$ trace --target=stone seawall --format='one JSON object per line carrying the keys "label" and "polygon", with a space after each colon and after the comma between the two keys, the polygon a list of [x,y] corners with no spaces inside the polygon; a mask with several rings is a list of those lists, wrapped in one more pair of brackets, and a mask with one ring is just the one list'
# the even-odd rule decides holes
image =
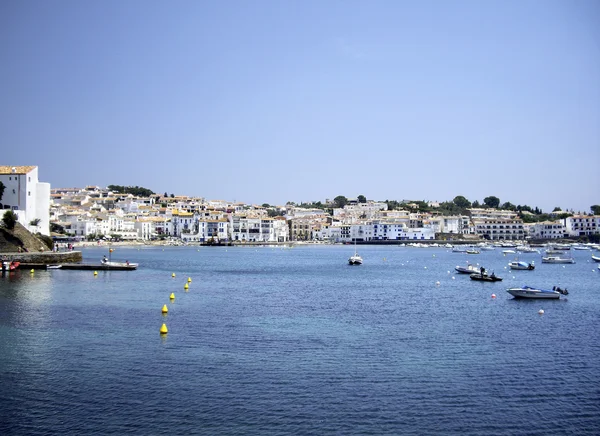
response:
{"label": "stone seawall", "polygon": [[17,261],[30,264],[53,264],[74,263],[82,261],[82,253],[79,251],[71,251],[69,252],[60,252],[26,253],[3,253],[0,257],[8,261]]}

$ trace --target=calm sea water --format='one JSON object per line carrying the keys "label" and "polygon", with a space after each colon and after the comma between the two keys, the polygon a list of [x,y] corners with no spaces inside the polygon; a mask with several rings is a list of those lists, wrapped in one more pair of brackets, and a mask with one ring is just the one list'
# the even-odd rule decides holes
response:
{"label": "calm sea water", "polygon": [[[590,252],[574,252],[576,265],[543,265],[539,255],[523,255],[520,260],[536,260],[536,271],[509,271],[504,268],[511,259],[498,250],[475,255],[452,253],[443,248],[359,247],[366,264],[354,268],[345,264],[355,248],[347,246],[300,246],[292,249],[275,247],[163,248],[116,248],[112,259],[141,263],[136,272],[100,272],[95,278],[91,271],[22,271],[0,278],[0,435],[158,434],[263,435],[373,434],[547,435],[600,434],[600,272],[594,270]],[[558,301],[519,301],[504,292],[508,287],[523,284],[568,287],[570,294]],[[478,283],[452,270],[468,260],[492,269],[505,280],[499,283]],[[85,261],[99,261],[107,249],[85,249]],[[169,328],[168,336],[158,334],[163,322]],[[164,303],[170,308],[167,317],[160,313]],[[188,292],[183,291],[188,277],[192,278]]]}

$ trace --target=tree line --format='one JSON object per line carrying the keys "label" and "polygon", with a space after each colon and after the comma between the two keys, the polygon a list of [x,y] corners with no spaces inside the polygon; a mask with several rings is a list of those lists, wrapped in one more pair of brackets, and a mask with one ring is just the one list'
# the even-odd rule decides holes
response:
{"label": "tree line", "polygon": [[107,189],[113,192],[121,194],[131,194],[137,196],[144,197],[148,197],[154,194],[152,190],[145,188],[137,186],[130,186],[112,185],[112,184],[107,186]]}

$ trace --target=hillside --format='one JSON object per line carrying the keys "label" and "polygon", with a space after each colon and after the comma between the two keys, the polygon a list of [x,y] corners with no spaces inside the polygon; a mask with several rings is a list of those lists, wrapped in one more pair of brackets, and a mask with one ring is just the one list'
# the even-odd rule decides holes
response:
{"label": "hillside", "polygon": [[17,222],[13,230],[6,229],[0,222],[0,253],[15,253],[19,251],[19,246],[23,251],[32,252],[52,251],[41,239],[40,239],[27,230],[26,228]]}

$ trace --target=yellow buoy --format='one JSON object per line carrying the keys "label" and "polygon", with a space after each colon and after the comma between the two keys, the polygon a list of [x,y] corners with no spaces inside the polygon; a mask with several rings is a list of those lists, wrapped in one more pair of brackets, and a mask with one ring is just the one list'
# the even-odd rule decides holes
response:
{"label": "yellow buoy", "polygon": [[174,293],[171,293],[170,298],[171,300],[175,299],[175,297]]}
{"label": "yellow buoy", "polygon": [[168,332],[168,331],[167,327],[165,323],[163,323],[160,329],[160,334],[167,334]]}
{"label": "yellow buoy", "polygon": [[111,247],[111,249],[109,249],[109,252],[112,253],[114,251]]}
{"label": "yellow buoy", "polygon": [[176,274],[175,276],[175,273],[172,273],[172,278],[175,278]]}
{"label": "yellow buoy", "polygon": [[184,285],[184,289],[187,290],[188,290],[189,287],[187,283]]}
{"label": "yellow buoy", "polygon": [[166,304],[165,304],[162,309],[162,313],[164,314],[168,313],[168,309]]}
{"label": "yellow buoy", "polygon": [[34,273],[34,269],[31,269],[30,272],[31,273],[33,274]]}
{"label": "yellow buoy", "polygon": [[188,277],[187,281],[188,283],[192,282],[192,281],[191,277]]}
{"label": "yellow buoy", "polygon": [[94,276],[97,276],[98,274],[98,272],[96,271],[94,271]]}

